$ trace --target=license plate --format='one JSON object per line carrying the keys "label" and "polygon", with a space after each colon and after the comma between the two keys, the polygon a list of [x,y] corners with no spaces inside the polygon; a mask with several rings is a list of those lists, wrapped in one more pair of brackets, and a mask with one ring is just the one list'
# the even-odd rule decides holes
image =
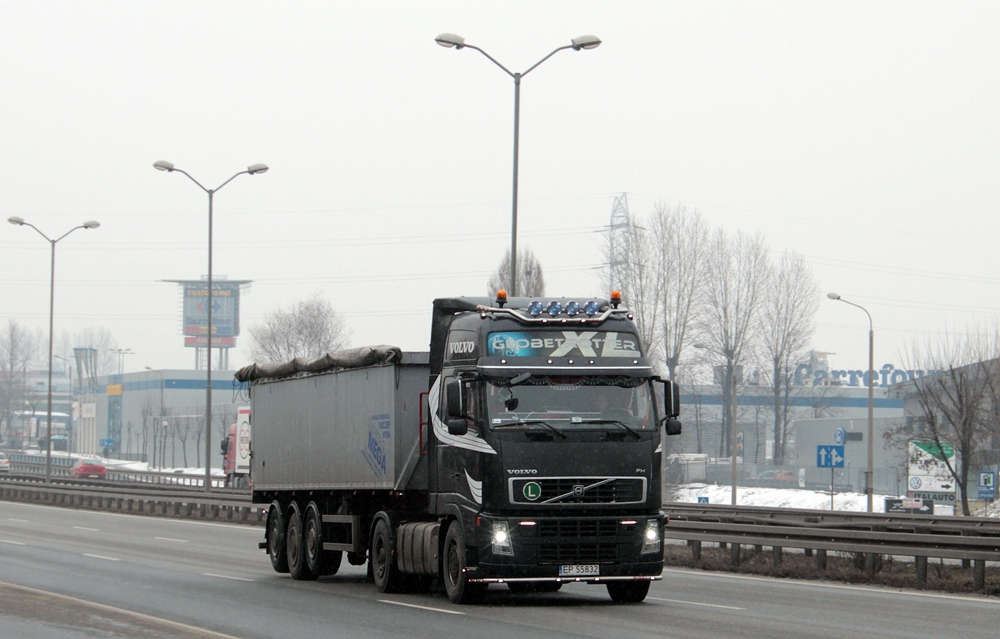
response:
{"label": "license plate", "polygon": [[559,568],[559,576],[600,576],[599,565],[561,565]]}

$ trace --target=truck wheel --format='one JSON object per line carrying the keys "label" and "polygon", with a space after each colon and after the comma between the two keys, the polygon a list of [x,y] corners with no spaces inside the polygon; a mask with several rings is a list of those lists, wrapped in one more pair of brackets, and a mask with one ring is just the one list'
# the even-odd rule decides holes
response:
{"label": "truck wheel", "polygon": [[273,502],[269,509],[267,521],[266,536],[267,550],[273,569],[279,573],[288,573],[287,552],[285,534],[285,525],[280,504]]}
{"label": "truck wheel", "polygon": [[318,507],[314,502],[310,502],[306,510],[304,529],[304,542],[305,562],[310,571],[320,576],[337,574],[342,560],[342,551],[323,551],[322,519]]}
{"label": "truck wheel", "polygon": [[610,596],[613,601],[617,603],[640,603],[646,598],[650,585],[650,581],[645,580],[641,581],[609,582],[606,585]]}
{"label": "truck wheel", "polygon": [[470,583],[465,571],[466,565],[466,546],[460,522],[455,521],[449,526],[445,537],[442,572],[446,591],[450,600],[454,603],[463,604],[478,603],[484,598],[487,588],[486,584],[476,583]]}
{"label": "truck wheel", "polygon": [[297,506],[293,504],[288,520],[286,536],[287,556],[288,570],[294,580],[312,580],[319,576],[309,568],[306,562],[305,543],[302,518],[301,514]]}
{"label": "truck wheel", "polygon": [[377,590],[384,593],[395,593],[404,591],[404,577],[399,570],[393,553],[389,526],[385,520],[380,518],[377,522],[372,536],[370,566]]}

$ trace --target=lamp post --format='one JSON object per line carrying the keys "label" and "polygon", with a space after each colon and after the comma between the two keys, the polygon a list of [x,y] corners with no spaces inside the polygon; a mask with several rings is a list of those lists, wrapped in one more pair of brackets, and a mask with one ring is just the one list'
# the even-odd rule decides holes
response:
{"label": "lamp post", "polygon": [[[159,376],[160,378],[160,400],[159,421],[163,422],[164,408],[164,377],[162,371],[157,371],[146,365],[145,369]],[[145,422],[143,426],[145,430]]]}
{"label": "lamp post", "polygon": [[47,403],[47,432],[45,479],[46,483],[51,483],[51,459],[52,445],[51,441],[52,417],[52,384],[54,309],[54,277],[56,244],[73,232],[81,228],[89,230],[101,226],[97,220],[89,220],[78,226],[72,228],[61,236],[55,239],[50,238],[38,228],[27,222],[22,217],[12,216],[7,219],[11,224],[30,227],[48,241],[51,247],[50,274],[50,306],[49,329],[48,374]]}
{"label": "lamp post", "polygon": [[728,384],[730,409],[730,416],[729,448],[731,463],[731,505],[737,505],[737,468],[736,457],[737,435],[736,427],[737,417],[737,393],[735,357],[731,350],[725,349],[717,351],[702,343],[695,343],[695,348],[706,350],[722,355],[726,360],[726,369],[725,380]]}
{"label": "lamp post", "polygon": [[211,408],[212,404],[211,395],[212,331],[213,282],[212,277],[213,201],[215,193],[237,177],[244,174],[252,175],[265,173],[270,169],[267,165],[260,163],[249,165],[246,170],[238,172],[214,189],[209,189],[205,187],[193,177],[182,169],[176,168],[173,163],[165,161],[156,161],[153,165],[158,171],[177,172],[185,175],[208,195],[208,265],[206,305],[207,309],[206,346],[207,350],[206,369],[206,406],[205,421],[206,447],[205,492],[211,492]]}
{"label": "lamp post", "polygon": [[521,79],[556,53],[564,49],[587,50],[597,48],[602,42],[598,37],[590,35],[582,36],[572,39],[571,44],[557,48],[523,72],[512,72],[483,50],[478,47],[466,43],[463,37],[450,33],[442,33],[434,39],[442,47],[459,49],[468,48],[478,51],[514,79],[514,132],[513,155],[512,206],[512,222],[510,264],[511,274],[509,295],[513,298],[517,293],[517,220],[519,141],[519,108]]}
{"label": "lamp post", "polygon": [[873,490],[874,468],[873,458],[874,450],[873,439],[874,435],[873,418],[873,393],[875,378],[873,351],[874,336],[872,318],[867,309],[855,303],[843,299],[839,294],[831,292],[826,295],[831,300],[840,301],[860,309],[865,312],[869,320],[869,358],[868,389],[868,412],[867,457],[866,484],[867,512],[873,512]]}

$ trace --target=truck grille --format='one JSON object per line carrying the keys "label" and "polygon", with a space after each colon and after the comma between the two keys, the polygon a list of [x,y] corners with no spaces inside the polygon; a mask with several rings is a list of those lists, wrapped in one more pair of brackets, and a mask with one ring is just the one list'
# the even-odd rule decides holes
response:
{"label": "truck grille", "polygon": [[645,500],[646,486],[646,479],[642,477],[608,478],[595,477],[577,478],[560,478],[510,478],[509,483],[509,495],[511,503],[528,505],[533,504],[585,505],[594,504],[621,504],[640,503]]}
{"label": "truck grille", "polygon": [[540,520],[538,524],[537,534],[539,538],[613,537],[617,535],[617,520]]}
{"label": "truck grille", "polygon": [[578,564],[613,563],[618,560],[618,544],[610,543],[573,544],[543,543],[538,546],[538,563],[543,564]]}

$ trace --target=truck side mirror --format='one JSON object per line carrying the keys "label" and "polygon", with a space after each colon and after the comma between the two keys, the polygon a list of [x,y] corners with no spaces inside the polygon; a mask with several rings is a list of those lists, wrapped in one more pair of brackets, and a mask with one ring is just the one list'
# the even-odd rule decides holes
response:
{"label": "truck side mirror", "polygon": [[448,419],[461,418],[465,413],[463,392],[461,380],[453,379],[447,382],[445,387],[446,403],[446,416]]}
{"label": "truck side mirror", "polygon": [[220,442],[220,446],[221,452],[224,456],[228,454],[229,444],[229,438],[227,437]]}
{"label": "truck side mirror", "polygon": [[671,436],[680,435],[682,431],[682,423],[678,420],[674,418],[668,418],[665,423],[666,436]]}
{"label": "truck side mirror", "polygon": [[664,416],[667,418],[676,418],[680,413],[680,390],[679,386],[676,382],[664,380]]}

